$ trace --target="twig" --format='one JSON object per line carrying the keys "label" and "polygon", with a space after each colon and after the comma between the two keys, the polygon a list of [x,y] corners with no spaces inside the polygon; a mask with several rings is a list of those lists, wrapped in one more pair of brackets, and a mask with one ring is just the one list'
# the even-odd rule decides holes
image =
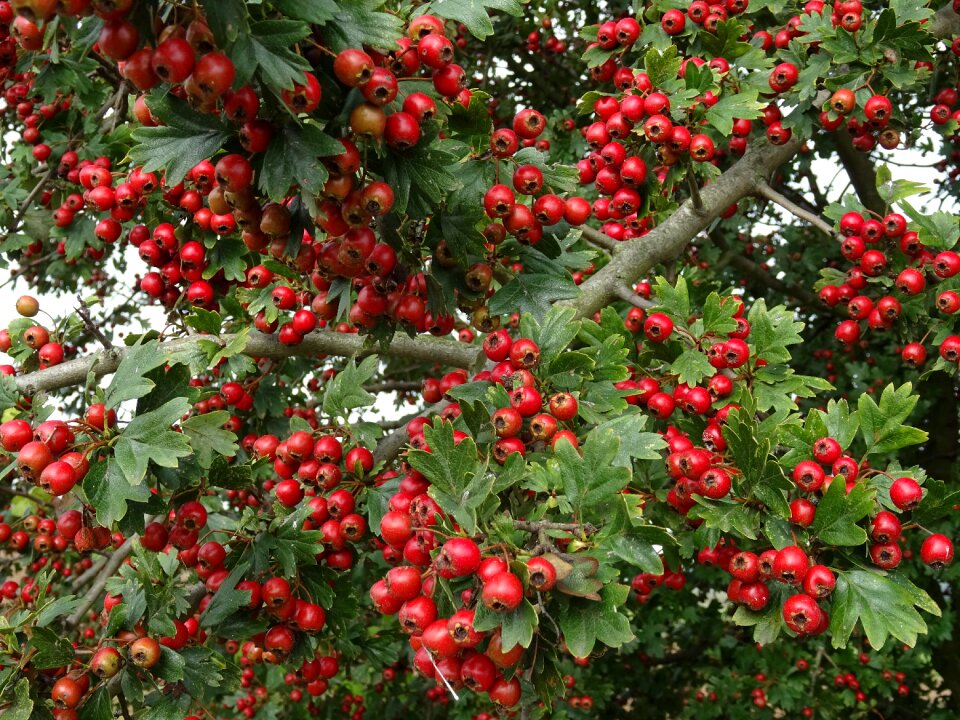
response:
{"label": "twig", "polygon": [[655,307],[656,304],[646,299],[641,297],[628,287],[624,285],[619,287],[617,290],[617,296],[621,299],[639,308],[646,310]]}
{"label": "twig", "polygon": [[698,212],[702,213],[704,210],[704,205],[696,179],[692,172],[688,172],[687,179],[694,208]]}
{"label": "twig", "polygon": [[407,391],[419,391],[422,387],[422,382],[416,381],[411,381],[394,380],[390,381],[385,381],[378,383],[371,383],[363,386],[363,389],[371,393],[406,392]]}
{"label": "twig", "polygon": [[81,296],[78,295],[79,306],[77,311],[87,331],[100,342],[106,350],[112,350],[114,346],[112,343],[94,323],[88,310]]}
{"label": "twig", "polygon": [[582,237],[591,243],[612,253],[615,252],[620,243],[612,237],[589,226],[584,225],[580,228]]}
{"label": "twig", "polygon": [[820,217],[802,208],[772,188],[766,182],[762,181],[757,183],[756,190],[757,194],[778,205],[797,217],[808,222],[825,234],[831,237],[836,237],[836,234],[831,226]]}
{"label": "twig", "polygon": [[94,582],[84,596],[84,601],[73,614],[68,617],[66,621],[67,627],[72,628],[77,625],[99,597],[108,581],[131,553],[135,536],[131,536],[124,542],[104,564]]}
{"label": "twig", "polygon": [[572,532],[582,531],[587,534],[591,534],[597,531],[596,527],[588,523],[567,523],[547,521],[527,521],[514,519],[513,524],[515,529],[523,530],[529,532],[539,532],[543,530],[554,530]]}
{"label": "twig", "polygon": [[125,696],[123,692],[122,688],[118,688],[117,693],[117,697],[124,720],[132,720],[131,717]]}
{"label": "twig", "polygon": [[107,562],[108,556],[104,556],[98,560],[88,569],[80,575],[73,579],[70,587],[74,590],[78,590],[84,586],[98,575],[104,564]]}
{"label": "twig", "polygon": [[[408,440],[405,423],[379,440],[373,454],[375,463],[389,463],[399,454]],[[421,410],[423,411],[418,414],[427,417],[440,413],[448,404],[445,400]]]}
{"label": "twig", "polygon": [[41,177],[21,204],[11,223],[11,225],[3,239],[17,232],[27,211],[32,203],[53,177],[56,171],[56,165],[51,164],[45,174]]}

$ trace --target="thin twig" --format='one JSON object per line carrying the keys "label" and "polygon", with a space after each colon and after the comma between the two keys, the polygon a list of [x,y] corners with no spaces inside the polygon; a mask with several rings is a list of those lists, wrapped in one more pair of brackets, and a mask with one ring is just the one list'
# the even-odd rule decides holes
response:
{"label": "thin twig", "polygon": [[772,188],[766,182],[758,182],[756,189],[757,194],[781,207],[797,217],[809,223],[830,237],[835,237],[836,235],[831,225],[818,216],[802,208]]}
{"label": "thin twig", "polygon": [[620,243],[616,240],[608,235],[589,226],[584,225],[580,228],[582,237],[592,244],[613,253]]}
{"label": "thin twig", "polygon": [[687,179],[693,204],[694,210],[699,213],[704,211],[704,204],[700,192],[699,186],[695,177],[692,172],[687,174]]}
{"label": "thin twig", "polygon": [[120,546],[103,566],[94,582],[84,596],[84,601],[66,621],[67,627],[73,628],[80,622],[101,594],[107,582],[131,553],[135,536],[131,536]]}
{"label": "thin twig", "polygon": [[628,287],[624,285],[619,287],[617,290],[617,295],[623,300],[639,308],[646,310],[655,307],[656,304],[646,299],[641,297]]}
{"label": "thin twig", "polygon": [[78,295],[79,306],[77,311],[86,329],[93,337],[97,339],[106,350],[112,350],[114,346],[111,342],[96,325],[93,321],[89,312],[81,296]]}

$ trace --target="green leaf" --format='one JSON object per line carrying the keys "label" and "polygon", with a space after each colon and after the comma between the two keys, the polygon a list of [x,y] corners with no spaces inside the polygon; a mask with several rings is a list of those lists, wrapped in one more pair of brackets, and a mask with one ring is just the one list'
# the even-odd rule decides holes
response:
{"label": "green leaf", "polygon": [[189,411],[190,405],[186,398],[175,398],[157,409],[134,418],[123,431],[114,448],[114,460],[131,486],[139,485],[143,481],[149,463],[154,463],[162,467],[176,468],[178,464],[178,459],[189,455],[191,451],[189,443],[185,436],[170,429],[184,415]]}
{"label": "green leaf", "polygon": [[127,350],[106,390],[104,402],[107,409],[117,408],[124,401],[141,398],[149,393],[156,385],[155,381],[145,376],[154,369],[165,364],[166,359],[163,353],[158,351],[157,341],[149,341]]}
{"label": "green leaf", "polygon": [[670,372],[678,376],[678,383],[691,386],[699,384],[705,378],[713,375],[718,371],[710,363],[706,355],[697,348],[687,348],[671,363]]}
{"label": "green leaf", "polygon": [[137,144],[130,148],[129,154],[131,161],[145,172],[164,171],[166,182],[172,186],[180,181],[196,164],[213,156],[233,134],[222,126],[215,115],[201,114],[194,111],[184,102],[168,96],[163,97],[151,96],[147,103],[151,111],[164,125],[155,127],[138,127],[132,131],[131,137]]}
{"label": "green leaf", "polygon": [[703,308],[703,322],[705,334],[726,335],[736,330],[737,324],[734,316],[737,310],[736,304],[732,302],[722,302],[720,296],[715,292],[711,292],[705,300]]}
{"label": "green leaf", "polygon": [[577,170],[573,167],[550,161],[547,154],[534,147],[521,148],[513,157],[518,165],[532,164],[542,171],[544,188],[557,193],[574,193],[579,183]]}
{"label": "green leaf", "polygon": [[194,307],[185,319],[185,323],[203,333],[212,334],[218,334],[221,330],[223,321],[221,316],[218,312],[206,310],[202,308]]}
{"label": "green leaf", "polygon": [[129,501],[144,503],[152,497],[149,488],[144,484],[131,485],[119,467],[114,458],[93,464],[84,479],[82,485],[85,495],[96,511],[97,521],[103,526],[109,528],[126,516]]}
{"label": "green leaf", "polygon": [[911,180],[903,179],[894,179],[888,165],[882,164],[877,167],[876,182],[878,193],[885,203],[892,205],[908,197],[918,194],[924,194],[929,192],[929,188],[922,184]]}
{"label": "green leaf", "polygon": [[104,685],[95,691],[84,703],[80,711],[79,716],[80,720],[113,720],[112,699],[109,689]]}
{"label": "green leaf", "polygon": [[855,438],[860,428],[860,417],[857,411],[850,412],[846,399],[838,401],[831,399],[828,403],[826,412],[818,409],[814,412],[822,419],[825,432],[812,440],[815,441],[824,435],[834,438],[844,449],[848,448]]}
{"label": "green leaf", "polygon": [[476,445],[472,438],[465,438],[458,443],[454,442],[453,424],[442,421],[431,426],[424,426],[424,438],[431,451],[417,450],[410,451],[407,459],[409,464],[425,476],[437,489],[451,496],[460,496],[468,486],[473,477],[485,470],[485,464],[478,460]]}
{"label": "green leaf", "polygon": [[534,632],[538,625],[538,615],[529,601],[524,599],[519,607],[511,612],[501,614],[500,620],[502,648],[511,648],[519,645],[525,648],[529,647],[532,641]]}
{"label": "green leaf", "polygon": [[924,606],[925,601],[907,588],[876,572],[861,569],[837,573],[837,583],[833,598],[830,628],[833,648],[845,648],[848,640],[859,620],[871,646],[879,650],[890,636],[907,645],[914,646],[919,634],[925,634],[927,630],[926,624],[914,605]]}
{"label": "green leaf", "polygon": [[309,26],[302,22],[286,19],[274,19],[251,24],[249,31],[238,36],[231,55],[236,67],[237,83],[242,84],[250,81],[257,70],[265,82],[276,92],[292,88],[296,84],[304,81],[306,72],[312,69],[310,63],[294,51],[293,46],[311,34]]}
{"label": "green leaf", "polygon": [[[332,50],[338,52],[348,48],[358,48],[365,45],[381,50],[389,50],[395,47],[397,38],[403,35],[404,22],[399,15],[377,10],[383,5],[382,0],[338,0],[336,14],[330,23],[324,25],[323,34]],[[296,2],[302,6],[311,5],[300,0],[288,0],[288,2]]]}
{"label": "green leaf", "polygon": [[735,502],[712,501],[695,494],[694,498],[699,503],[690,510],[690,517],[703,519],[708,527],[718,529],[724,533],[734,532],[745,538],[756,539],[759,526],[759,511]]}
{"label": "green leaf", "polygon": [[476,91],[471,94],[471,98],[466,108],[459,102],[453,104],[452,109],[447,125],[453,137],[460,139],[472,147],[478,147],[488,139],[492,126],[492,121],[487,106],[488,95],[480,91]]}
{"label": "green leaf", "polygon": [[675,320],[681,321],[685,326],[691,314],[691,305],[686,280],[682,275],[677,278],[674,286],[665,278],[659,275],[653,288],[658,300],[658,310],[669,315]]}
{"label": "green leaf", "polygon": [[788,363],[792,356],[786,347],[803,342],[799,332],[804,328],[804,323],[794,320],[794,313],[782,305],[768,309],[763,298],[758,298],[751,307],[748,313],[748,319],[751,329],[749,338],[754,347],[758,357],[770,363]]}
{"label": "green leaf", "polygon": [[215,457],[208,473],[208,481],[210,485],[230,489],[237,489],[247,487],[252,484],[252,468],[249,464],[237,465],[229,464],[224,457]]}
{"label": "green leaf", "polygon": [[659,433],[645,431],[649,417],[638,410],[622,414],[605,421],[597,426],[598,431],[611,430],[621,440],[618,452],[610,464],[628,468],[633,468],[632,460],[661,460],[661,451],[667,447],[667,443]]}
{"label": "green leaf", "polygon": [[312,0],[308,3],[301,0],[272,0],[272,4],[285,15],[291,18],[314,24],[322,25],[336,19],[341,10],[335,0]]}
{"label": "green leaf", "polygon": [[381,166],[384,179],[395,191],[394,207],[393,211],[398,214],[407,213],[417,218],[424,218],[432,216],[435,206],[441,205],[446,194],[456,189],[458,183],[447,168],[457,160],[451,154],[424,139],[415,147],[407,151],[391,153],[388,161]]}
{"label": "green leaf", "polygon": [[69,639],[61,636],[48,628],[34,627],[31,634],[30,646],[36,650],[31,660],[32,666],[39,670],[62,667],[73,661],[75,657],[75,651]]}
{"label": "green leaf", "polygon": [[247,20],[246,5],[242,0],[203,0],[204,15],[208,25],[220,47],[229,47],[237,38],[241,32],[246,30],[248,26]]}
{"label": "green leaf", "polygon": [[263,160],[259,176],[259,186],[274,202],[281,202],[287,196],[292,185],[297,184],[313,195],[318,195],[328,177],[327,169],[318,159],[343,152],[343,146],[338,141],[324,133],[323,129],[308,121],[302,126],[291,123],[285,124],[279,132],[275,132]]}
{"label": "green leaf", "polygon": [[644,572],[659,575],[663,573],[663,564],[662,559],[653,544],[638,536],[618,534],[609,538],[605,545],[615,555],[626,562],[639,568]]}
{"label": "green leaf", "polygon": [[206,469],[211,467],[215,456],[231,457],[235,455],[237,451],[236,435],[223,427],[231,416],[229,412],[224,410],[198,415],[192,416],[181,424],[182,430],[190,437],[190,444],[201,466]]}
{"label": "green leaf", "polygon": [[634,639],[628,618],[617,609],[623,604],[629,595],[629,587],[611,582],[600,591],[601,603],[574,598],[568,601],[568,606],[559,618],[559,624],[569,651],[576,657],[587,657],[592,651],[598,641],[609,647],[617,648]]}
{"label": "green leaf", "polygon": [[523,3],[528,0],[434,0],[429,3],[429,10],[441,17],[463,23],[476,38],[483,40],[494,33],[494,29],[488,13],[492,11],[500,11],[519,18],[523,12]]}
{"label": "green leaf", "polygon": [[652,47],[644,56],[644,68],[655,88],[667,82],[676,78],[679,73],[682,61],[678,54],[677,46],[671,45],[662,52]]}
{"label": "green leaf", "polygon": [[918,397],[912,394],[912,384],[908,382],[896,389],[890,383],[882,392],[879,405],[866,393],[861,394],[858,401],[860,427],[867,449],[865,454],[885,453],[925,442],[928,436],[926,432],[903,424],[917,403]]}
{"label": "green leaf", "polygon": [[759,101],[757,89],[752,87],[742,87],[738,93],[724,91],[716,103],[708,109],[705,116],[708,123],[723,135],[729,135],[732,131],[734,119],[754,119],[760,116],[765,104]]}
{"label": "green leaf", "polygon": [[369,356],[358,365],[351,362],[328,382],[324,393],[323,410],[326,415],[346,418],[350,410],[370,405],[376,400],[375,396],[363,389],[363,384],[368,382],[376,371],[378,364],[378,356]]}
{"label": "green leaf", "polygon": [[29,720],[33,714],[34,702],[30,695],[30,682],[26,677],[22,677],[17,683],[14,689],[14,695],[12,707],[8,707],[5,711],[4,720]]}
{"label": "green leaf", "polygon": [[913,0],[891,0],[889,4],[895,15],[897,25],[903,25],[910,22],[915,22],[919,23],[927,20],[933,16],[933,12],[926,4],[914,2]]}
{"label": "green leaf", "polygon": [[924,490],[923,499],[919,506],[912,513],[911,520],[921,526],[928,526],[953,513],[954,506],[960,502],[960,489],[951,489],[948,485],[941,481],[929,478],[924,484]]}
{"label": "green leaf", "polygon": [[903,199],[899,204],[910,218],[920,226],[918,232],[920,241],[926,246],[932,249],[944,250],[951,249],[956,245],[960,232],[958,228],[960,221],[956,215],[942,211],[931,212],[927,211],[919,212]]}
{"label": "green leaf", "polygon": [[13,375],[0,375],[0,412],[15,407],[19,400],[20,396],[16,382]]}
{"label": "green leaf", "polygon": [[867,532],[856,523],[873,511],[876,498],[874,490],[863,484],[855,484],[848,495],[846,491],[846,482],[840,477],[831,482],[817,506],[815,518],[810,530],[825,544],[836,546],[854,546],[861,545],[867,541]]}
{"label": "green leaf", "polygon": [[229,617],[239,610],[249,606],[251,594],[249,590],[236,590],[237,583],[241,581],[249,569],[249,563],[241,561],[231,572],[211,599],[200,618],[200,625],[205,628],[214,628],[221,624]]}
{"label": "green leaf", "polygon": [[514,312],[529,313],[539,319],[546,316],[555,301],[576,297],[580,291],[570,275],[566,271],[563,275],[557,274],[533,273],[514,278],[498,289],[489,300],[488,307],[492,315],[508,315]]}

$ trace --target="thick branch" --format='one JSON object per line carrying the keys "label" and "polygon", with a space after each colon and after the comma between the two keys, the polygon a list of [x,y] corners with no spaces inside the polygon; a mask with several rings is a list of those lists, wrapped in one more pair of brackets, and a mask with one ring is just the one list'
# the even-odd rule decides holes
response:
{"label": "thick branch", "polygon": [[867,209],[879,214],[884,212],[885,204],[878,192],[876,185],[876,174],[874,166],[867,154],[855,148],[848,133],[841,131],[834,134],[836,150],[842,164],[859,199]]}
{"label": "thick branch", "polygon": [[[360,335],[323,331],[308,334],[300,345],[292,346],[282,345],[275,336],[252,331],[242,353],[249,356],[276,359],[298,356],[332,355],[348,357],[377,354],[378,346],[367,346],[365,337]],[[28,396],[40,391],[50,391],[65,387],[85,384],[89,372],[98,378],[116,371],[129,349],[106,350],[16,378],[19,391]],[[419,361],[469,369],[478,365],[483,356],[479,348],[452,340],[423,336],[412,338],[398,333],[391,341],[387,354]],[[167,354],[186,350],[199,342],[210,342],[222,347],[230,343],[235,336],[196,335],[160,343],[157,351]]]}
{"label": "thick branch", "polygon": [[948,3],[936,13],[930,23],[930,32],[936,37],[942,39],[951,38],[960,34],[960,16],[952,9],[952,3]]}
{"label": "thick branch", "polygon": [[569,304],[576,309],[579,317],[589,317],[618,297],[619,288],[632,285],[658,264],[676,257],[691,240],[733,204],[755,192],[759,183],[764,182],[769,175],[798,152],[804,142],[798,137],[778,147],[758,142],[737,163],[700,191],[702,210],[697,210],[692,199],[683,203],[676,212],[644,236],[620,244],[619,251],[613,260],[581,285],[581,294]]}
{"label": "thick branch", "polygon": [[822,232],[831,237],[835,235],[832,226],[817,215],[806,210],[790,200],[783,195],[772,188],[765,182],[760,182],[757,186],[757,194],[778,205],[800,219],[805,221],[811,224]]}

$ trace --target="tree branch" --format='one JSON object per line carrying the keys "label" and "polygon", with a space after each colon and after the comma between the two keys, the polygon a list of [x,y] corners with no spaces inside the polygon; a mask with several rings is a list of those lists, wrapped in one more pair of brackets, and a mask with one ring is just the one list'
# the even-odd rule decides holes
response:
{"label": "tree branch", "polygon": [[875,213],[882,214],[886,206],[879,194],[876,187],[876,174],[874,166],[867,154],[856,149],[853,145],[848,133],[839,131],[834,134],[836,151],[843,166],[859,199],[864,206]]}
{"label": "tree branch", "polygon": [[589,226],[583,225],[580,229],[583,238],[595,245],[613,253],[622,243],[616,240],[608,235]]}
{"label": "tree branch", "polygon": [[84,595],[84,601],[66,621],[67,628],[74,628],[83,618],[103,591],[107,581],[116,572],[132,551],[134,539],[138,536],[134,535],[130,537],[119,547],[115,550],[113,554],[102,567],[95,581]]}
{"label": "tree branch", "polygon": [[[283,346],[276,337],[253,331],[250,335],[242,352],[247,356],[279,359],[297,356],[333,355],[346,357],[378,354],[377,346],[368,345],[366,337],[361,335],[320,331],[307,335],[301,344],[294,346]],[[41,391],[51,391],[65,387],[85,384],[89,372],[98,378],[116,371],[123,359],[131,350],[114,348],[96,353],[16,378],[18,389],[22,394],[29,396]],[[386,353],[393,356],[472,370],[482,361],[483,355],[480,348],[449,339],[420,336],[414,338],[398,333],[393,338]],[[158,344],[157,351],[166,354],[187,350],[193,345],[204,342],[225,348],[236,336],[199,335],[181,338]]]}
{"label": "tree branch", "polygon": [[597,272],[580,286],[581,294],[575,299],[564,303],[575,308],[579,317],[589,317],[616,298],[621,286],[631,286],[659,263],[676,257],[693,238],[732,205],[755,192],[759,183],[764,182],[769,175],[798,152],[804,142],[801,138],[795,138],[780,146],[772,146],[762,141],[753,145],[738,162],[699,192],[703,210],[697,210],[692,199],[686,201],[667,219],[644,236],[619,244],[618,252],[611,262]]}
{"label": "tree branch", "polygon": [[770,201],[778,205],[800,219],[809,223],[825,234],[832,238],[836,235],[831,225],[830,225],[819,216],[801,207],[787,198],[782,194],[773,189],[765,182],[761,182],[757,184],[757,194]]}
{"label": "tree branch", "polygon": [[929,24],[929,31],[936,37],[942,39],[948,38],[960,35],[960,15],[953,11],[952,3],[947,3],[944,7],[937,11]]}
{"label": "tree branch", "polygon": [[[388,434],[381,438],[373,452],[375,464],[380,462],[389,463],[399,454],[408,441],[405,422]],[[449,403],[444,400],[421,410],[415,417],[420,415],[427,417],[440,413]]]}

